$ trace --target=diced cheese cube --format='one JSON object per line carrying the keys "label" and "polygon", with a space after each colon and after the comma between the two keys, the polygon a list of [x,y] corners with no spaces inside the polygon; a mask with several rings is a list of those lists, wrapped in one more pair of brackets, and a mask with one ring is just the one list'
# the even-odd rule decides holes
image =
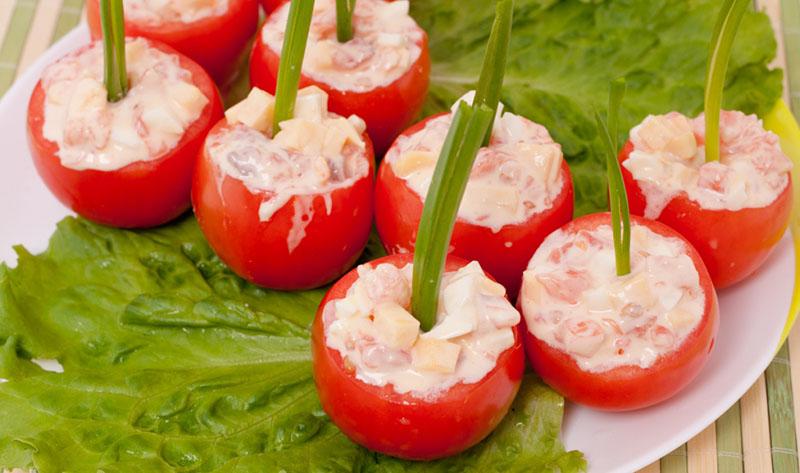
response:
{"label": "diced cheese cube", "polygon": [[674,332],[680,332],[685,329],[690,327],[697,319],[694,315],[680,308],[675,308],[666,314],[666,318],[672,327]]}
{"label": "diced cheese cube", "polygon": [[326,120],[326,126],[333,128],[335,128],[346,136],[347,141],[364,150],[365,144],[360,134],[349,120],[342,117],[337,117],[337,118]]}
{"label": "diced cheese cube", "polygon": [[158,130],[166,133],[177,134],[182,134],[183,127],[179,120],[173,115],[166,104],[159,106],[148,107],[141,113],[141,119],[150,131]]}
{"label": "diced cheese cube", "polygon": [[309,64],[313,65],[318,70],[323,70],[329,68],[333,65],[332,59],[334,54],[336,41],[328,39],[324,40],[320,40],[316,43],[315,47],[308,50],[306,54]]}
{"label": "diced cheese cube", "polygon": [[396,21],[399,16],[408,15],[410,4],[408,0],[399,0],[395,1],[378,3],[377,15],[384,21]]}
{"label": "diced cheese cube", "polygon": [[539,174],[547,187],[553,186],[557,181],[561,167],[561,152],[557,145],[549,144],[527,144],[522,148],[533,156],[533,162],[536,167]]}
{"label": "diced cheese cube", "polygon": [[412,358],[412,365],[419,370],[430,371],[446,374],[455,372],[456,367],[461,349],[460,345],[443,340],[427,337],[420,337],[414,345],[411,352]]}
{"label": "diced cheese cube", "polygon": [[347,121],[351,124],[360,137],[366,130],[366,125],[363,119],[356,115],[352,114],[347,117]]}
{"label": "diced cheese cube", "polygon": [[273,139],[274,142],[287,149],[301,150],[309,155],[322,153],[323,145],[326,133],[326,127],[319,123],[300,118],[294,118],[280,123],[280,131]]}
{"label": "diced cheese cube", "polygon": [[408,350],[413,346],[419,334],[419,321],[400,305],[391,302],[381,304],[376,307],[374,313],[374,326],[382,342],[390,348],[401,350]]}
{"label": "diced cheese cube", "polygon": [[225,114],[227,121],[231,124],[240,123],[257,130],[265,133],[269,131],[272,126],[275,102],[275,97],[259,88],[253,88],[245,99],[227,110]]}
{"label": "diced cheese cube", "polygon": [[133,64],[139,62],[146,53],[148,48],[147,41],[142,38],[138,38],[134,39],[129,39],[126,41],[125,50],[126,62],[129,64]]}
{"label": "diced cheese cube", "polygon": [[697,145],[691,125],[686,117],[677,113],[672,113],[667,115],[655,116],[649,116],[631,133],[636,145],[641,145],[645,151],[656,152],[667,152],[681,159],[688,159],[694,156],[697,149]]}
{"label": "diced cheese cube", "polygon": [[508,348],[514,345],[515,341],[514,334],[511,328],[504,329],[491,331],[477,338],[475,342],[475,348],[483,354],[492,354],[496,355]]}
{"label": "diced cheese cube", "polygon": [[174,105],[173,109],[183,122],[188,122],[191,118],[199,115],[204,107],[208,103],[208,99],[199,88],[192,84],[186,82],[178,81],[167,86],[167,94]]}
{"label": "diced cheese cube", "polygon": [[501,209],[512,214],[516,213],[520,203],[520,197],[518,189],[504,185],[498,185],[476,181],[468,183],[468,190],[464,196],[464,200],[468,205],[472,205],[478,208],[482,208]]}
{"label": "diced cheese cube", "polygon": [[128,107],[119,107],[113,115],[111,126],[111,140],[120,146],[135,147],[143,141],[133,124],[137,121],[134,118],[133,108]]}
{"label": "diced cheese cube", "polygon": [[102,83],[92,78],[83,78],[76,83],[67,110],[67,116],[72,117],[78,117],[85,114],[93,110],[99,110],[107,107],[107,93]]}
{"label": "diced cheese cube", "polygon": [[298,91],[294,111],[294,118],[302,118],[311,121],[319,122],[328,116],[328,96],[323,90],[316,86],[309,86]]}
{"label": "diced cheese cube", "polygon": [[406,178],[416,171],[418,171],[435,166],[437,158],[432,152],[419,150],[412,150],[402,154],[393,164],[392,168],[395,174],[401,178]]}
{"label": "diced cheese cube", "polygon": [[541,302],[546,290],[539,280],[536,275],[532,270],[527,270],[523,272],[523,279],[521,291],[523,302],[528,302],[537,305]]}
{"label": "diced cheese cube", "polygon": [[504,286],[494,281],[487,277],[482,277],[480,287],[480,292],[483,294],[493,296],[504,296],[506,292]]}
{"label": "diced cheese cube", "polygon": [[382,46],[395,47],[400,47],[405,45],[406,39],[404,35],[396,33],[391,33],[379,32],[377,36],[377,43]]}
{"label": "diced cheese cube", "polygon": [[331,126],[327,128],[323,142],[322,152],[324,156],[333,157],[341,155],[342,149],[347,141],[348,138],[345,132],[341,130],[341,128]]}
{"label": "diced cheese cube", "polygon": [[634,303],[646,308],[652,307],[657,301],[650,288],[648,283],[646,273],[640,272],[631,276],[621,278],[611,285],[609,289],[609,295],[616,310],[620,310],[626,305],[630,303]]}

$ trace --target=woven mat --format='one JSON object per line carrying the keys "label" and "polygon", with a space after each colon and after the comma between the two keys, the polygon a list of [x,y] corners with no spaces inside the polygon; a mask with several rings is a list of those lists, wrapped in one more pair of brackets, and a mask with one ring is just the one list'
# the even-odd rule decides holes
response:
{"label": "woven mat", "polygon": [[[793,385],[800,393],[800,324],[796,325],[787,342],[765,372],[741,400],[712,425],[687,443],[639,473],[758,473],[762,472],[799,473],[797,447],[800,428],[794,413],[800,409],[800,395],[793,397]],[[79,23],[83,15],[83,0],[0,0],[0,96],[2,96],[15,79],[51,44]],[[800,117],[800,0],[756,0],[757,7],[767,11],[772,19],[779,45],[779,57],[775,65],[785,68],[785,99]],[[798,362],[792,364],[789,359],[793,352]],[[783,54],[788,50],[795,54]]]}

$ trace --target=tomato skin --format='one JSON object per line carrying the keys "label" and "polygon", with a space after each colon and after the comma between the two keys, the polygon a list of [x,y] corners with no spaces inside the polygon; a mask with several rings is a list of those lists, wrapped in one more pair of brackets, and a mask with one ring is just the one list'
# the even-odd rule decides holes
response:
{"label": "tomato skin", "polygon": [[[124,228],[145,228],[163,224],[185,212],[190,207],[190,190],[193,170],[198,152],[211,125],[223,116],[223,108],[219,93],[210,77],[200,66],[168,46],[151,40],[150,45],[167,53],[178,55],[180,66],[191,73],[194,85],[198,87],[209,100],[198,119],[189,126],[175,148],[157,159],[150,161],[137,161],[114,171],[78,170],[63,166],[57,154],[59,145],[43,137],[45,91],[40,80],[36,85],[29,101],[27,119],[27,138],[35,167],[49,189],[64,205],[83,217],[101,224]],[[77,51],[88,49],[92,45],[87,45]]]}
{"label": "tomato skin", "polygon": [[[314,377],[323,408],[337,426],[352,440],[372,450],[401,458],[415,460],[428,460],[454,455],[479,442],[493,430],[506,414],[519,388],[524,370],[524,355],[518,326],[513,327],[516,343],[501,354],[494,369],[477,383],[455,385],[434,399],[420,399],[407,394],[399,394],[389,385],[381,387],[362,382],[345,368],[340,353],[326,345],[323,324],[323,309],[328,302],[343,298],[358,276],[355,268],[333,285],[321,303],[312,326],[312,353]],[[413,254],[387,256],[367,263],[373,267],[384,262],[400,267],[413,261]],[[467,264],[466,260],[448,256],[446,270],[453,271]]]}
{"label": "tomato skin", "polygon": [[[693,380],[704,366],[713,347],[719,323],[718,300],[709,275],[698,252],[682,237],[675,231],[663,224],[632,215],[630,222],[646,226],[655,233],[681,239],[686,243],[689,255],[698,271],[700,285],[705,297],[704,315],[697,326],[675,351],[660,356],[651,367],[645,369],[638,366],[628,365],[597,373],[582,370],[571,356],[539,339],[524,326],[525,349],[530,362],[537,374],[550,386],[569,400],[600,410],[611,411],[624,411],[644,408],[661,402],[676,394]],[[598,213],[581,217],[562,227],[565,231],[573,233],[583,229],[592,229],[602,224],[610,224],[610,213]],[[522,306],[520,297],[518,307]]]}
{"label": "tomato skin", "polygon": [[[555,198],[551,209],[532,215],[525,223],[504,225],[498,233],[487,227],[470,223],[460,218],[456,220],[450,245],[452,254],[479,262],[483,268],[505,286],[511,299],[515,299],[521,283],[522,274],[535,250],[548,235],[571,220],[573,215],[573,186],[568,165],[563,160],[561,168],[561,176],[564,182],[561,193]],[[424,202],[407,184],[405,180],[397,176],[388,162],[384,160],[380,165],[376,187],[376,226],[384,248],[391,254],[413,251]],[[427,118],[404,131],[400,136],[409,136],[424,128],[427,122],[442,115],[438,114]]]}
{"label": "tomato skin", "polygon": [[[208,17],[189,23],[177,21],[165,22],[156,26],[136,22],[129,17],[125,19],[125,30],[127,36],[141,36],[165,43],[197,62],[211,75],[218,84],[224,83],[235,71],[236,63],[258,26],[258,0],[229,0],[229,10],[223,15]],[[86,0],[86,12],[92,40],[102,38],[99,4],[99,0]]]}
{"label": "tomato skin", "polygon": [[[331,192],[331,211],[328,215],[324,198],[319,193],[313,196],[313,216],[305,228],[305,235],[293,251],[288,250],[287,239],[293,226],[294,206],[299,198],[294,196],[267,221],[259,221],[258,211],[262,198],[261,194],[254,194],[239,180],[226,175],[213,163],[204,146],[201,151],[195,173],[192,194],[193,207],[201,229],[218,256],[240,276],[258,285],[281,290],[295,290],[319,287],[335,279],[354,264],[367,242],[371,228],[373,201],[374,156],[368,137],[363,135],[369,167],[367,174],[353,183],[350,187],[337,189]],[[224,118],[211,129],[209,136],[228,126]]]}
{"label": "tomato skin", "polygon": [[[364,120],[377,155],[381,156],[404,127],[408,126],[421,110],[429,86],[430,62],[427,34],[422,29],[422,40],[417,43],[421,50],[420,55],[405,74],[389,85],[379,87],[365,92],[345,91],[334,88],[326,83],[314,80],[303,73],[300,78],[300,88],[315,84],[329,95],[329,110],[346,117],[354,113]],[[252,86],[260,88],[274,94],[276,86],[280,55],[261,41],[264,26],[257,35],[253,47],[250,60],[250,81]]]}
{"label": "tomato skin", "polygon": [[[770,205],[760,208],[745,208],[737,211],[704,209],[696,202],[690,200],[685,192],[681,192],[670,201],[657,220],[675,229],[689,241],[699,252],[710,274],[715,286],[719,289],[730,286],[748,277],[760,267],[781,239],[788,226],[792,203],[792,181],[789,173],[789,181],[786,187]],[[626,166],[621,166],[624,181],[628,196],[631,214],[644,215],[646,200],[642,190]],[[626,161],[633,150],[633,144],[628,140],[619,156],[620,163]]]}
{"label": "tomato skin", "polygon": [[270,14],[288,0],[259,0],[262,8],[266,14]]}

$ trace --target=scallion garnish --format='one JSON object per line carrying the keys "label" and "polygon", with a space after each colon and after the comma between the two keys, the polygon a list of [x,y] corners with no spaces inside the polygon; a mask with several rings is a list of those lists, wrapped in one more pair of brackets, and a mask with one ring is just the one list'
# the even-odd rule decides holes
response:
{"label": "scallion garnish", "polygon": [[499,99],[504,73],[513,6],[513,0],[501,0],[496,6],[496,18],[492,30],[477,92],[472,107],[461,101],[454,114],[451,125],[444,143],[426,196],[415,245],[411,312],[420,322],[421,330],[430,330],[436,322],[439,290],[452,234],[458,211],[476,155],[491,129]]}
{"label": "scallion garnish", "polygon": [[337,40],[342,43],[349,41],[353,36],[352,17],[355,6],[356,0],[336,0],[336,16],[337,36]]}
{"label": "scallion garnish", "polygon": [[751,0],[724,0],[713,33],[707,66],[704,102],[705,124],[705,156],[706,162],[716,161],[720,158],[719,125],[723,91],[725,84],[725,77],[734,39],[739,25],[747,8],[751,4]]}
{"label": "scallion garnish", "polygon": [[292,0],[291,3],[279,65],[275,97],[276,97],[275,108],[273,118],[273,136],[280,131],[280,123],[293,117],[300,77],[314,5],[314,0]]}
{"label": "scallion garnish", "polygon": [[115,102],[121,99],[128,93],[128,80],[126,67],[125,46],[124,16],[122,0],[100,0],[101,25],[103,36],[104,60],[104,83],[107,90],[107,97],[110,102]]}
{"label": "scallion garnish", "polygon": [[611,85],[606,124],[599,113],[595,110],[595,118],[605,149],[609,196],[617,275],[622,276],[630,273],[630,247],[631,243],[630,216],[627,197],[618,159],[617,128],[619,108],[626,88],[624,79],[616,79]]}

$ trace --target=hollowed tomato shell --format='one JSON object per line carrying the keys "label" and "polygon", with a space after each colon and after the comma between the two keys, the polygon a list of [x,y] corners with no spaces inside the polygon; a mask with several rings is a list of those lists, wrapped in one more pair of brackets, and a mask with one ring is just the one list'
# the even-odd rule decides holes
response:
{"label": "hollowed tomato shell", "polygon": [[[125,20],[125,30],[127,36],[141,36],[165,43],[197,62],[211,75],[218,84],[222,84],[233,74],[237,62],[258,27],[258,0],[229,0],[228,11],[222,15],[207,17],[188,23],[180,21],[169,21],[154,25],[138,22],[127,16]],[[102,32],[99,5],[99,0],[86,0],[86,13],[92,39],[102,39]]]}
{"label": "hollowed tomato shell", "polygon": [[[708,358],[716,337],[719,318],[717,297],[709,275],[697,251],[676,232],[663,224],[631,215],[631,223],[645,226],[657,234],[680,239],[686,243],[687,252],[699,274],[700,287],[705,297],[704,311],[701,319],[695,328],[674,351],[660,356],[649,369],[633,365],[622,366],[601,372],[585,372],[570,355],[537,338],[527,328],[523,328],[526,352],[533,368],[547,384],[571,401],[601,410],[622,411],[644,408],[661,402],[675,395],[697,377]],[[581,217],[564,226],[563,230],[569,233],[593,229],[600,225],[611,225],[610,213],[598,213]],[[517,306],[522,307],[521,298]]]}
{"label": "hollowed tomato shell", "polygon": [[[300,88],[315,85],[329,94],[329,110],[346,117],[352,114],[357,115],[365,121],[377,155],[381,157],[394,139],[420,112],[428,89],[430,70],[430,60],[427,34],[423,31],[422,39],[417,43],[422,52],[405,74],[390,84],[362,92],[341,90],[323,82],[314,80],[305,74],[300,75]],[[280,53],[269,48],[261,39],[265,25],[259,32],[254,43],[250,60],[250,75],[251,85],[275,94]]]}
{"label": "hollowed tomato shell", "polygon": [[[484,269],[505,286],[511,299],[515,299],[521,283],[522,273],[531,257],[546,236],[572,219],[574,202],[572,181],[568,165],[563,161],[561,166],[562,190],[548,210],[534,214],[522,223],[505,225],[496,234],[492,229],[457,218],[451,240],[451,253],[466,259],[478,261]],[[380,164],[376,189],[376,226],[384,247],[389,254],[413,251],[424,202],[419,195],[408,186],[406,180],[399,177],[394,173],[391,164],[385,160]],[[442,115],[438,114],[427,118],[404,131],[401,136],[412,135],[425,127],[428,121]]]}
{"label": "hollowed tomato shell", "polygon": [[[716,287],[723,288],[743,280],[756,271],[764,262],[778,243],[788,226],[792,203],[792,183],[790,174],[788,184],[771,204],[760,208],[744,208],[736,211],[703,209],[697,202],[690,200],[685,192],[681,192],[672,199],[658,216],[657,220],[676,230],[694,246],[701,256]],[[631,213],[644,216],[646,199],[640,186],[625,166],[621,166]],[[619,155],[620,163],[625,163],[633,149],[633,145],[629,140]]]}
{"label": "hollowed tomato shell", "polygon": [[[353,371],[346,368],[339,352],[326,345],[323,312],[328,303],[345,297],[347,291],[358,278],[357,272],[353,269],[332,286],[321,303],[312,326],[312,353],[314,378],[323,408],[333,421],[351,440],[372,450],[400,458],[416,460],[429,460],[457,454],[482,440],[494,429],[506,414],[519,388],[524,370],[524,355],[518,326],[514,326],[515,344],[500,355],[495,368],[477,383],[455,385],[432,399],[421,399],[408,394],[398,394],[390,384],[382,387],[359,381]],[[413,255],[389,255],[370,262],[370,266],[386,263],[401,267],[413,261]],[[448,256],[446,271],[454,271],[467,264],[466,260]]]}
{"label": "hollowed tomato shell", "polygon": [[[209,100],[199,117],[186,129],[182,138],[174,148],[157,159],[149,161],[137,161],[114,171],[78,170],[63,166],[58,155],[59,145],[43,137],[45,91],[40,80],[35,87],[28,105],[27,130],[29,146],[37,171],[53,194],[66,206],[87,219],[106,225],[127,228],[139,228],[156,226],[170,221],[188,209],[190,205],[190,192],[193,170],[198,152],[210,127],[223,116],[222,102],[216,87],[206,72],[193,61],[168,46],[151,40],[151,46],[167,53],[178,55],[180,67],[189,71],[193,82]],[[78,52],[88,49],[91,45],[82,47]]]}
{"label": "hollowed tomato shell", "polygon": [[[290,250],[287,241],[297,218],[299,224],[300,215],[295,216],[295,204],[300,197],[294,196],[266,221],[260,221],[258,211],[264,195],[251,192],[242,181],[223,174],[208,154],[205,145],[201,151],[195,175],[192,196],[194,211],[203,232],[218,256],[240,276],[256,284],[274,289],[291,290],[314,288],[334,280],[353,265],[365,246],[370,232],[373,212],[374,156],[369,138],[365,134],[366,156],[370,164],[368,172],[348,187],[339,188],[330,192],[330,213],[322,194],[313,195],[311,217],[304,229],[305,234],[294,249]],[[223,119],[210,130],[209,136],[228,126]]]}

